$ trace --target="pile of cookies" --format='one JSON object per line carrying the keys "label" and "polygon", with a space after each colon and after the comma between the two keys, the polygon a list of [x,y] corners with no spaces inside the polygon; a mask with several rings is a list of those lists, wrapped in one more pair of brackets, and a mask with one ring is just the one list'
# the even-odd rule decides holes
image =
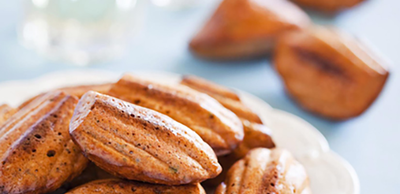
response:
{"label": "pile of cookies", "polygon": [[[202,58],[216,60],[233,60],[252,59],[272,55],[274,66],[281,77],[290,96],[306,110],[332,120],[344,120],[355,117],[363,113],[374,101],[378,96],[383,88],[389,75],[389,71],[385,62],[357,39],[332,27],[324,27],[313,24],[305,12],[289,0],[223,0],[212,16],[193,38],[190,42],[189,47],[194,54]],[[328,12],[336,12],[354,6],[364,0],[293,0],[294,2]]]}
{"label": "pile of cookies", "polygon": [[14,108],[4,105],[0,106],[0,193],[8,194],[25,193],[66,193],[73,194],[99,193],[186,194],[206,194],[205,190],[219,194],[247,193],[306,194],[311,193],[307,174],[303,166],[295,160],[288,151],[275,147],[269,128],[265,126],[259,116],[244,104],[236,93],[224,87],[194,76],[184,76],[179,84],[169,85],[146,80],[127,74],[115,83],[100,85],[81,86],[56,89],[39,95]]}

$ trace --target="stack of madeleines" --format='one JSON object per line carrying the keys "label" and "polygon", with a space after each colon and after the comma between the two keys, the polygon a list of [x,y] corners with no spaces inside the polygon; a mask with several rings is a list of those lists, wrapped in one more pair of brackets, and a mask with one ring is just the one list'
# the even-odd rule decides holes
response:
{"label": "stack of madeleines", "polygon": [[[357,39],[334,28],[317,26],[312,23],[307,14],[293,3],[285,0],[223,0],[215,12],[200,31],[194,36],[189,45],[192,52],[202,58],[216,60],[231,60],[259,58],[273,53],[273,62],[277,71],[281,77],[290,96],[305,109],[316,114],[332,120],[345,120],[360,115],[373,103],[383,88],[389,75],[386,63]],[[294,0],[294,2],[326,12],[332,13],[354,6],[364,0]]]}
{"label": "stack of madeleines", "polygon": [[231,90],[194,76],[184,76],[179,84],[170,85],[153,82],[127,74],[115,83],[100,85],[81,86],[57,89],[35,96],[16,108],[5,105],[0,106],[0,193],[8,194],[33,193],[37,194],[53,192],[75,194],[100,193],[181,194],[205,194],[204,186],[218,194],[250,193],[303,194],[311,193],[307,174],[304,168],[288,151],[275,147],[269,127],[265,126],[259,116],[243,103],[238,95]]}

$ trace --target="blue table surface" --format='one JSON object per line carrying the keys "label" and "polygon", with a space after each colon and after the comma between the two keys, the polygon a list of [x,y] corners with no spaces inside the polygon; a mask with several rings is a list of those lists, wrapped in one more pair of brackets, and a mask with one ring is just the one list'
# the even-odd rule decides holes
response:
{"label": "blue table surface", "polygon": [[[352,164],[359,176],[361,184],[361,193],[366,194],[389,193],[400,193],[400,123],[400,77],[397,73],[400,69],[400,1],[394,0],[369,0],[360,6],[350,10],[343,12],[335,17],[322,17],[314,13],[312,18],[318,23],[335,25],[366,40],[390,62],[391,74],[386,86],[376,102],[360,117],[344,122],[331,122],[308,113],[299,108],[285,93],[281,81],[271,65],[270,59],[264,59],[252,61],[232,62],[219,63],[200,60],[194,57],[188,52],[187,44],[191,37],[201,26],[218,2],[214,1],[194,8],[178,11],[171,11],[152,6],[148,6],[142,30],[136,39],[130,44],[126,55],[116,60],[92,66],[86,68],[107,70],[120,72],[127,71],[166,71],[184,74],[195,74],[224,85],[237,88],[251,93],[263,99],[275,108],[285,110],[301,117],[312,124],[321,131],[328,140],[331,148],[342,156]],[[12,1],[0,0],[0,81],[34,78],[50,72],[83,68],[54,61],[50,61],[20,45],[17,38],[16,29],[21,17],[21,1]]]}

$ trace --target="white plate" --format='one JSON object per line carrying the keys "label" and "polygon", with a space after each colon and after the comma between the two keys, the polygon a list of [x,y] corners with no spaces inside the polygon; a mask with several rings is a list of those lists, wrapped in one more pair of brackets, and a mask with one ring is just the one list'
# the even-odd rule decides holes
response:
{"label": "white plate", "polygon": [[[238,90],[238,92],[245,103],[261,116],[263,121],[272,129],[274,139],[278,147],[286,148],[292,152],[295,156],[305,167],[310,177],[311,187],[314,194],[359,194],[359,180],[353,168],[342,158],[330,150],[328,143],[321,133],[310,124],[298,117],[286,112],[272,108],[266,103],[260,99],[250,94]],[[39,93],[55,88],[80,84],[87,84],[111,82],[117,81],[120,75],[108,72],[91,70],[89,71],[76,71],[60,72],[49,74],[34,80],[15,81],[2,83],[0,85],[0,103],[7,103],[16,107],[25,100]],[[175,83],[179,82],[181,76],[176,74],[166,73],[134,73],[139,76],[148,79],[165,83]]]}

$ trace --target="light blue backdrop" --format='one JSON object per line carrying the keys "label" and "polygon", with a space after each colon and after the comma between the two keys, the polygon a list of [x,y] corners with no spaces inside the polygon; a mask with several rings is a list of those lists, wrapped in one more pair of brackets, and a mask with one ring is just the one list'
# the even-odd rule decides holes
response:
{"label": "light blue backdrop", "polygon": [[[254,61],[223,63],[216,63],[199,60],[190,55],[187,49],[187,43],[190,38],[212,11],[215,3],[212,3],[188,10],[173,12],[153,7],[148,7],[144,27],[140,35],[135,42],[131,44],[127,55],[115,61],[89,67],[114,71],[168,71],[187,74],[195,74],[225,85],[238,88],[249,92],[263,99],[274,107],[290,112],[299,116],[310,122],[322,132],[328,140],[332,149],[341,155],[353,165],[361,180],[361,194],[375,194],[379,193],[396,194],[400,193],[400,88],[400,77],[398,73],[400,69],[400,1],[394,0],[370,0],[361,6],[343,13],[333,18],[325,17],[312,17],[319,23],[324,23],[338,26],[367,40],[391,62],[391,75],[387,84],[381,95],[368,111],[359,117],[345,122],[331,122],[314,116],[302,110],[286,96],[279,78],[274,71],[267,59]],[[54,71],[79,68],[70,65],[47,60],[20,45],[17,40],[16,29],[21,13],[21,2],[0,0],[0,81],[19,79],[30,79]]]}

